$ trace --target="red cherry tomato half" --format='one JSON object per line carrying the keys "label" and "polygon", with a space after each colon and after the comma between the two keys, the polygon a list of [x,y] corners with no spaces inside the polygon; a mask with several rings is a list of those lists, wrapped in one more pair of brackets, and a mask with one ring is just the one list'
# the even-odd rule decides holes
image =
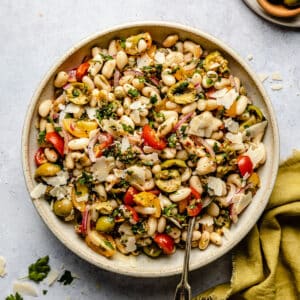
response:
{"label": "red cherry tomato half", "polygon": [[100,135],[99,139],[100,143],[94,146],[94,149],[95,155],[97,158],[102,156],[103,150],[104,150],[108,147],[113,143],[113,136],[107,133],[104,133]]}
{"label": "red cherry tomato half", "polygon": [[192,187],[190,187],[192,196],[195,198],[193,199],[197,199],[196,200],[201,198],[201,194],[198,192]]}
{"label": "red cherry tomato half", "polygon": [[201,212],[202,208],[202,204],[200,203],[194,203],[196,204],[191,204],[187,206],[187,212],[188,216],[189,216],[193,217],[198,215]]}
{"label": "red cherry tomato half", "polygon": [[244,176],[248,173],[250,175],[253,171],[253,165],[251,159],[247,156],[242,155],[237,158],[238,167],[241,175]]}
{"label": "red cherry tomato half", "polygon": [[76,77],[77,81],[81,81],[84,75],[86,75],[87,72],[89,68],[90,64],[86,62],[84,63],[83,63],[77,68],[76,73]]}
{"label": "red cherry tomato half", "polygon": [[152,129],[150,125],[146,124],[143,128],[142,133],[142,137],[147,145],[148,145],[155,149],[159,150],[163,150],[167,146],[166,142],[158,137],[154,129]]}
{"label": "red cherry tomato half", "polygon": [[167,234],[161,233],[159,233],[155,235],[154,240],[158,247],[162,249],[164,253],[169,255],[173,253],[174,249],[174,239],[170,236]]}
{"label": "red cherry tomato half", "polygon": [[133,200],[134,195],[138,194],[140,192],[133,187],[129,187],[124,196],[124,200],[123,198],[125,204],[131,206],[135,204],[135,202]]}
{"label": "red cherry tomato half", "polygon": [[61,156],[65,155],[64,154],[64,139],[56,132],[50,132],[46,134],[45,139],[48,142],[52,144],[54,148],[58,151]]}
{"label": "red cherry tomato half", "polygon": [[125,208],[131,213],[133,220],[137,222],[139,221],[139,217],[138,214],[134,208],[129,205],[125,205]]}
{"label": "red cherry tomato half", "polygon": [[38,166],[47,162],[47,160],[44,153],[44,148],[40,147],[35,154],[35,157],[34,155],[36,165]]}

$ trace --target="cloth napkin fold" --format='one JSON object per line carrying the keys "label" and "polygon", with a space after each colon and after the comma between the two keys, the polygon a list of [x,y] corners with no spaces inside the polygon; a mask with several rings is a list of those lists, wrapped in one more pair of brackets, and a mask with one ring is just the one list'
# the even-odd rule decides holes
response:
{"label": "cloth napkin fold", "polygon": [[246,237],[237,247],[234,252],[232,260],[233,268],[231,282],[214,287],[195,297],[194,300],[221,300],[225,299],[238,300],[300,300],[300,151],[295,151],[292,157],[281,164],[275,185],[267,207],[264,213],[257,224]]}

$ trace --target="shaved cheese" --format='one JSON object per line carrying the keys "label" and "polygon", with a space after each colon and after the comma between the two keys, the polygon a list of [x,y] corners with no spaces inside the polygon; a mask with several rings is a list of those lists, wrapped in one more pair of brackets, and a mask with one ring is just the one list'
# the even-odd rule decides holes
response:
{"label": "shaved cheese", "polygon": [[122,138],[121,147],[121,153],[127,152],[126,151],[130,146],[130,144],[128,139],[126,136]]}
{"label": "shaved cheese", "polygon": [[53,186],[57,186],[66,185],[68,180],[69,176],[68,172],[63,171],[59,171],[56,176],[50,177],[42,177],[43,181],[44,181],[49,185]]}
{"label": "shaved cheese", "polygon": [[249,192],[245,195],[244,193],[240,193],[233,196],[233,201],[232,199],[233,204],[232,209],[233,213],[238,215],[239,214],[248,206],[252,199],[252,195],[251,192]]}
{"label": "shaved cheese", "polygon": [[[131,227],[128,223],[122,223],[119,228],[118,231],[121,235],[133,235],[133,233]],[[124,208],[124,206],[120,206],[120,208]]]}
{"label": "shaved cheese", "polygon": [[143,67],[151,65],[151,64],[153,60],[149,57],[147,53],[144,53],[144,54],[138,57],[137,60],[137,67],[139,68],[143,68]]}
{"label": "shaved cheese", "polygon": [[31,191],[30,196],[34,199],[38,199],[42,196],[43,196],[46,191],[47,187],[47,186],[42,183],[39,183],[39,184],[35,186],[33,190]]}
{"label": "shaved cheese", "polygon": [[75,113],[75,114],[80,112],[80,106],[78,105],[72,104],[74,103],[70,103],[66,106],[65,111],[65,113]]}
{"label": "shaved cheese", "polygon": [[91,170],[93,172],[95,179],[99,181],[100,182],[104,182],[112,169],[113,169],[114,165],[114,163],[111,159],[103,157],[101,157],[96,160],[95,164],[92,165]]}
{"label": "shaved cheese", "polygon": [[238,134],[233,134],[229,132],[225,134],[226,140],[227,138],[230,142],[234,143],[239,144],[243,142],[243,136],[241,132],[236,133]]}
{"label": "shaved cheese", "polygon": [[208,226],[210,226],[214,224],[214,220],[213,217],[207,214],[204,214],[200,219],[198,222],[201,224]]}
{"label": "shaved cheese", "polygon": [[219,178],[211,176],[208,177],[208,183],[207,181],[208,187],[208,191],[210,195],[222,196],[226,194],[226,185],[224,181]]}
{"label": "shaved cheese", "polygon": [[163,64],[165,61],[165,54],[163,52],[157,51],[155,54],[154,59],[156,64]]}
{"label": "shaved cheese", "polygon": [[263,82],[270,76],[268,74],[264,73],[259,73],[258,76],[261,82]]}
{"label": "shaved cheese", "polygon": [[136,238],[134,236],[130,236],[126,238],[125,247],[126,251],[128,252],[132,252],[136,250],[137,249],[136,242]]}
{"label": "shaved cheese", "polygon": [[56,270],[52,268],[51,269],[47,277],[47,280],[48,286],[54,285],[53,284],[58,278],[60,274],[61,273]]}
{"label": "shaved cheese", "polygon": [[6,262],[4,257],[0,256],[0,277],[4,277],[6,275],[6,271],[5,266],[6,268]]}
{"label": "shaved cheese", "polygon": [[282,78],[280,73],[279,72],[276,72],[272,73],[272,78],[271,76],[272,80],[281,81],[282,81]]}
{"label": "shaved cheese", "polygon": [[130,106],[130,109],[134,110],[143,109],[146,107],[146,104],[142,103],[140,100],[136,100],[138,101],[134,101]]}
{"label": "shaved cheese", "polygon": [[66,186],[54,186],[56,187],[52,188],[50,192],[49,192],[51,196],[52,196],[58,199],[58,200],[62,199],[66,197],[66,195],[68,195],[70,191],[70,188]]}
{"label": "shaved cheese", "polygon": [[231,89],[231,90],[224,95],[225,96],[219,97],[217,99],[217,103],[218,105],[222,105],[227,109],[229,109],[238,96],[239,94],[234,90],[236,89]]}
{"label": "shaved cheese", "polygon": [[255,144],[251,145],[247,151],[244,155],[246,155],[250,158],[253,165],[253,169],[254,169],[260,164],[264,163],[264,162],[266,158],[266,152],[265,147],[263,143],[258,143],[260,144]]}
{"label": "shaved cheese", "polygon": [[247,57],[247,59],[250,61],[254,59],[252,58],[254,58],[252,54],[248,54]]}
{"label": "shaved cheese", "polygon": [[141,160],[146,161],[152,162],[154,164],[159,162],[159,158],[158,153],[153,153],[149,154],[146,154],[148,155],[142,154],[139,156]]}
{"label": "shaved cheese", "polygon": [[89,194],[87,193],[85,194],[80,196],[76,196],[76,202],[87,202],[89,197]]}
{"label": "shaved cheese", "polygon": [[38,293],[35,287],[29,282],[27,282],[15,281],[13,284],[13,293],[19,293],[19,294],[31,296],[36,297],[38,296]]}
{"label": "shaved cheese", "polygon": [[282,84],[273,84],[272,86],[271,84],[271,89],[274,90],[280,90],[284,87],[283,86]]}
{"label": "shaved cheese", "polygon": [[239,123],[233,120],[232,118],[227,118],[229,119],[225,119],[224,122],[225,127],[231,132],[233,133],[237,133],[239,130]]}
{"label": "shaved cheese", "polygon": [[225,96],[225,95],[228,91],[228,89],[227,88],[223,88],[223,89],[215,91],[214,93],[210,93],[209,96],[211,98],[219,98]]}
{"label": "shaved cheese", "polygon": [[96,119],[96,114],[97,108],[91,107],[86,107],[85,109],[87,114],[89,118],[89,119],[93,120]]}

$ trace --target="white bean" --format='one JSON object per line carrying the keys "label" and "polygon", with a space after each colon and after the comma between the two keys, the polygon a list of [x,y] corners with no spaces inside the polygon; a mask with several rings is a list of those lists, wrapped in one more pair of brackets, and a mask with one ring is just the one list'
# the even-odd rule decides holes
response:
{"label": "white bean", "polygon": [[214,232],[213,231],[210,235],[210,241],[217,246],[221,246],[222,244],[222,238],[218,233]]}
{"label": "white bean", "polygon": [[39,125],[39,129],[40,131],[44,131],[46,128],[47,120],[43,118],[41,118]]}
{"label": "white bean", "polygon": [[195,111],[197,107],[197,103],[195,102],[193,103],[192,103],[183,107],[181,112],[183,113],[181,114],[187,114]]}
{"label": "white bean", "polygon": [[150,216],[147,223],[148,227],[147,234],[150,236],[154,235],[155,231],[156,233],[157,227],[157,219],[151,216],[151,218]]}
{"label": "white bean", "polygon": [[55,150],[54,149],[46,148],[45,148],[44,153],[48,161],[52,162],[56,162],[58,158],[58,156]]}
{"label": "white bean", "polygon": [[181,230],[179,228],[175,227],[171,227],[169,231],[168,230],[168,235],[169,235],[174,239],[175,239],[179,238],[181,234]]}
{"label": "white bean", "polygon": [[172,110],[178,108],[179,106],[175,103],[171,101],[167,101],[166,104],[166,108],[170,110]]}
{"label": "white bean", "polygon": [[132,80],[132,84],[134,87],[135,88],[138,90],[142,90],[144,88],[144,84],[143,81],[139,80],[141,79],[135,78]]}
{"label": "white bean", "polygon": [[201,55],[202,54],[202,50],[200,46],[200,45],[194,43],[190,41],[185,41],[183,44],[183,48],[184,52],[189,52],[193,54],[194,58],[198,59]]}
{"label": "white bean", "polygon": [[100,201],[104,201],[103,202],[107,200],[107,194],[105,189],[103,185],[104,184],[98,184],[94,186],[93,190],[98,194]]}
{"label": "white bean", "polygon": [[247,106],[248,102],[248,98],[246,97],[247,96],[241,95],[237,102],[236,107],[236,114],[239,115],[243,114]]}
{"label": "white bean", "polygon": [[188,180],[189,180],[190,176],[191,178],[192,170],[189,168],[185,168],[184,172],[181,174],[181,181],[184,182]]}
{"label": "white bean", "polygon": [[227,178],[227,183],[229,184],[233,184],[238,187],[238,188],[242,186],[242,180],[240,176],[238,175],[240,174],[235,173],[234,174],[230,174]]}
{"label": "white bean", "polygon": [[140,39],[137,46],[138,50],[139,54],[140,53],[144,52],[147,48],[147,44],[145,40],[144,39]]}
{"label": "white bean", "polygon": [[164,70],[161,75],[162,80],[165,85],[170,86],[174,85],[176,83],[176,79],[175,78],[171,73],[171,69],[168,69],[168,68]]}
{"label": "white bean", "polygon": [[71,140],[68,144],[68,147],[72,150],[81,150],[86,148],[89,142],[89,139],[87,138],[77,138],[79,139],[75,139]]}
{"label": "white bean", "polygon": [[172,130],[174,126],[178,121],[178,118],[174,116],[169,118],[165,121],[158,127],[158,131],[157,131],[159,136],[161,137],[165,136],[172,131]]}
{"label": "white bean", "polygon": [[162,43],[165,48],[169,48],[175,45],[179,38],[177,34],[173,34],[175,35],[170,35],[162,42],[164,43]]}
{"label": "white bean", "polygon": [[82,82],[86,84],[88,91],[93,91],[91,90],[95,89],[95,86],[93,81],[89,76],[85,76],[82,78]]}
{"label": "white bean", "polygon": [[202,194],[203,192],[203,188],[200,180],[198,176],[195,175],[191,177],[189,182],[191,187],[196,190],[199,194]]}
{"label": "white bean", "polygon": [[[96,61],[98,62],[93,62],[95,63],[91,64],[88,70],[89,74],[94,77],[95,75],[96,77],[96,73],[97,75],[101,69],[102,65],[103,65],[103,61]],[[101,58],[100,58],[101,60],[103,59]]]}
{"label": "white bean", "polygon": [[94,78],[94,82],[97,88],[110,92],[112,88],[111,87],[111,86],[105,77],[105,76],[97,74]]}
{"label": "white bean", "polygon": [[208,207],[207,209],[207,213],[211,216],[213,217],[217,217],[218,216],[220,212],[220,208],[219,207],[216,203],[212,202]]}
{"label": "white bean", "polygon": [[212,99],[208,99],[206,102],[206,110],[210,111],[213,110],[214,110],[218,107],[217,100]]}
{"label": "white bean", "polygon": [[112,77],[116,64],[116,60],[114,59],[110,60],[108,60],[104,65],[102,69],[102,74],[108,79],[110,79]]}
{"label": "white bean", "polygon": [[67,73],[63,71],[60,71],[57,75],[54,81],[54,86],[58,88],[60,88],[67,84],[68,80],[69,77]]}
{"label": "white bean", "polygon": [[114,93],[116,98],[119,99],[123,99],[125,97],[125,93],[123,87],[121,86],[117,86],[116,88],[115,86]]}
{"label": "white bean", "polygon": [[161,170],[161,166],[159,165],[154,165],[152,168],[152,173],[154,174],[158,174]]}
{"label": "white bean", "polygon": [[114,56],[118,53],[117,52],[116,40],[112,40],[109,45],[108,49],[108,53],[110,56]]}
{"label": "white bean", "polygon": [[166,218],[163,216],[161,216],[158,221],[157,227],[157,231],[160,233],[164,232],[164,231],[166,227]]}
{"label": "white bean", "polygon": [[206,231],[203,231],[201,237],[199,241],[199,248],[200,250],[204,250],[208,247],[210,240],[210,233]]}
{"label": "white bean", "polygon": [[119,70],[123,70],[123,68],[127,65],[128,61],[128,58],[126,53],[122,50],[118,52],[116,56],[116,64]]}
{"label": "white bean", "polygon": [[74,161],[71,155],[71,153],[68,153],[65,158],[65,167],[68,169],[74,169],[75,166]]}
{"label": "white bean", "polygon": [[201,74],[197,73],[196,73],[192,76],[191,81],[191,82],[193,85],[197,85],[201,84],[202,78]]}
{"label": "white bean", "polygon": [[218,90],[225,88],[226,86],[230,86],[231,83],[229,79],[227,78],[221,78],[221,80],[215,82],[214,87]]}
{"label": "white bean", "polygon": [[152,207],[145,207],[139,206],[135,206],[134,209],[139,213],[147,215],[151,215],[155,213],[156,212],[156,208]]}
{"label": "white bean", "polygon": [[172,205],[172,203],[169,199],[169,198],[162,194],[161,193],[158,197],[160,200],[160,204],[162,208],[167,207],[171,205]]}
{"label": "white bean", "polygon": [[185,150],[181,150],[176,153],[176,158],[182,160],[187,160],[189,156],[188,152]]}
{"label": "white bean", "polygon": [[206,100],[204,100],[200,99],[199,101],[198,99],[197,106],[198,110],[203,111],[206,109]]}
{"label": "white bean", "polygon": [[94,57],[99,54],[100,54],[101,51],[99,47],[96,46],[92,48],[91,51],[93,57]]}
{"label": "white bean", "polygon": [[161,158],[166,159],[171,159],[175,157],[176,155],[176,149],[172,148],[168,148],[168,147],[166,148],[159,154]]}
{"label": "white bean", "polygon": [[39,106],[39,107],[38,111],[40,116],[42,117],[46,117],[49,113],[52,107],[52,100],[48,99],[50,100],[44,100]]}
{"label": "white bean", "polygon": [[175,193],[170,194],[169,198],[174,202],[178,202],[186,198],[190,195],[191,191],[191,189],[187,187],[183,187],[179,188]]}
{"label": "white bean", "polygon": [[134,129],[135,127],[135,125],[132,119],[129,117],[125,115],[123,115],[120,119],[120,123],[131,127]]}
{"label": "white bean", "polygon": [[47,124],[46,122],[46,129],[45,127],[46,133],[54,132],[55,130],[53,124],[48,122]]}

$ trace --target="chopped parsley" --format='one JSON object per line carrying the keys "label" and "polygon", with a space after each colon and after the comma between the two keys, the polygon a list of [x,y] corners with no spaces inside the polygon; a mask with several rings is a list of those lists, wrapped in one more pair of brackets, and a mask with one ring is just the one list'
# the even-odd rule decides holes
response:
{"label": "chopped parsley", "polygon": [[53,128],[55,129],[56,132],[61,132],[62,131],[62,127],[58,126]]}
{"label": "chopped parsley", "polygon": [[79,90],[74,88],[72,91],[72,94],[74,97],[78,97],[80,95],[80,91]]}
{"label": "chopped parsley", "polygon": [[104,240],[104,244],[109,248],[113,250],[114,250],[114,248],[111,242],[107,240]]}
{"label": "chopped parsley", "polygon": [[219,152],[220,149],[219,148],[218,144],[215,142],[213,146],[213,151],[215,152]]}
{"label": "chopped parsley", "polygon": [[95,115],[99,122],[100,122],[104,119],[108,119],[111,118],[115,119],[116,117],[115,109],[116,109],[115,105],[112,103],[108,103],[108,104],[104,106],[96,111],[96,115]]}
{"label": "chopped parsley", "polygon": [[49,290],[42,290],[43,295],[46,295],[48,291]]}
{"label": "chopped parsley", "polygon": [[112,60],[114,58],[112,56],[103,54],[104,53],[100,53],[100,54],[104,61]]}
{"label": "chopped parsley", "polygon": [[176,133],[171,134],[168,138],[168,146],[172,148],[175,148],[176,147],[177,139]]}
{"label": "chopped parsley", "polygon": [[79,184],[84,185],[91,186],[92,182],[93,182],[93,178],[92,174],[90,174],[86,172],[82,172],[82,175],[79,177],[78,182]]}
{"label": "chopped parsley", "polygon": [[125,38],[121,38],[120,41],[120,45],[124,50],[126,47],[126,39]]}
{"label": "chopped parsley", "polygon": [[173,210],[173,209],[177,207],[177,204],[172,204],[168,206],[163,209],[163,214],[169,217],[173,216],[174,215]]}
{"label": "chopped parsley", "polygon": [[143,222],[139,222],[133,225],[132,226],[132,232],[135,234],[142,234],[146,232],[144,225],[144,223]]}
{"label": "chopped parsley", "polygon": [[46,130],[42,130],[44,131],[40,131],[38,135],[38,142],[39,144],[43,144],[45,142]]}
{"label": "chopped parsley", "polygon": [[131,134],[135,133],[134,132],[134,128],[132,126],[124,124],[122,124],[123,130]]}
{"label": "chopped parsley", "polygon": [[5,300],[23,300],[23,298],[17,291],[15,295],[12,294],[6,297]]}
{"label": "chopped parsley", "polygon": [[157,95],[154,94],[154,95],[150,97],[150,103],[154,105],[155,104],[157,103],[158,99],[157,100]]}
{"label": "chopped parsley", "polygon": [[128,93],[131,97],[135,98],[139,96],[139,93],[137,89],[129,89]]}
{"label": "chopped parsley", "polygon": [[38,282],[42,281],[45,277],[46,278],[50,270],[49,261],[49,256],[45,256],[45,257],[40,258],[34,263],[29,266],[28,271],[28,278],[33,281]]}
{"label": "chopped parsley", "polygon": [[65,270],[65,271],[58,281],[59,282],[64,284],[62,285],[67,285],[71,284],[74,279],[74,278],[69,270]]}
{"label": "chopped parsley", "polygon": [[186,81],[185,81],[181,83],[174,89],[174,94],[183,94],[188,86],[190,84]]}

